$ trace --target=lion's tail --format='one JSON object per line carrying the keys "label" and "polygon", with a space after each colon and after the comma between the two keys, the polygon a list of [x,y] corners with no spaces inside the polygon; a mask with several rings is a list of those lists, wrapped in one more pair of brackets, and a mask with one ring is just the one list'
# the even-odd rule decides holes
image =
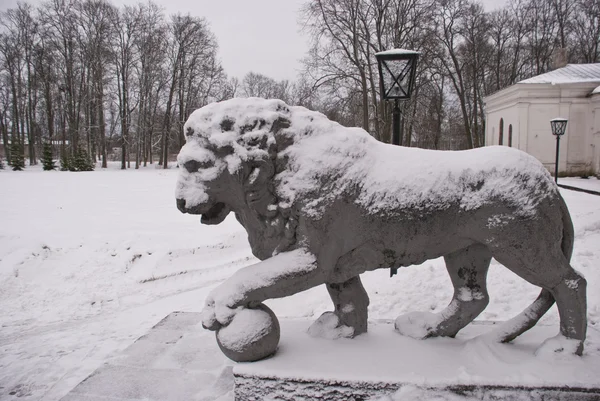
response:
{"label": "lion's tail", "polygon": [[[551,293],[543,288],[535,301],[519,315],[507,322],[500,331],[498,340],[502,342],[509,342],[533,327],[553,305],[555,301]],[[562,217],[563,227],[563,232],[561,246],[562,251],[567,261],[570,261],[573,252],[574,236],[574,230],[572,221],[566,204],[559,192],[558,195],[558,200]]]}

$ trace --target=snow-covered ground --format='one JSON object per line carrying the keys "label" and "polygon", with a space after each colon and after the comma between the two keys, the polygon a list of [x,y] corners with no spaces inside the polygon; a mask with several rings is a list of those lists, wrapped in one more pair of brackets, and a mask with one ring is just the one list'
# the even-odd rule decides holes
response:
{"label": "snow-covered ground", "polygon": [[[200,311],[207,293],[237,269],[255,261],[246,240],[246,234],[232,216],[219,226],[202,226],[196,217],[181,214],[175,207],[174,188],[178,170],[145,169],[121,171],[114,164],[109,169],[86,173],[44,172],[33,166],[22,172],[0,170],[0,400],[58,400],[111,356],[122,351],[169,313],[175,311]],[[439,311],[444,308],[453,293],[442,260],[434,260],[417,267],[401,269],[395,278],[389,278],[389,270],[364,274],[363,281],[371,299],[370,319],[395,319],[399,314],[415,310]],[[588,313],[590,332],[586,352],[600,355],[600,197],[561,189],[573,217],[576,235],[572,265],[588,278]],[[488,278],[491,302],[478,320],[505,320],[521,312],[538,295],[538,290],[493,261]],[[332,307],[325,288],[321,287],[290,297],[267,302],[279,317],[314,318]],[[598,179],[570,179],[564,184],[600,190]],[[212,353],[215,379],[229,362],[223,356]],[[554,307],[542,321],[558,328],[558,315]]]}

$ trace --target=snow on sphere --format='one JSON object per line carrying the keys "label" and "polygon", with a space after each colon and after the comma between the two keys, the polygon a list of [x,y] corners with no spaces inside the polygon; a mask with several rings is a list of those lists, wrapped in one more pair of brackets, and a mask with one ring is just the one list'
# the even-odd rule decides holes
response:
{"label": "snow on sphere", "polygon": [[229,325],[223,327],[216,332],[216,338],[219,346],[223,353],[230,359],[236,362],[250,362],[259,360],[267,357],[275,353],[280,339],[280,328],[278,320],[272,310],[262,303],[253,308],[244,308],[238,311]]}

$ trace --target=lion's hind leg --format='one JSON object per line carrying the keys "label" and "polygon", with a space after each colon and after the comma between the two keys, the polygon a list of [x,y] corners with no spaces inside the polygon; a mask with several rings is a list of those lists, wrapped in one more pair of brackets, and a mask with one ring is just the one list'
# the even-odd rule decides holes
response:
{"label": "lion's hind leg", "polygon": [[491,253],[484,245],[475,244],[445,256],[446,266],[454,287],[454,295],[449,305],[441,312],[436,314],[428,312],[414,312],[397,317],[395,324],[396,330],[402,334],[415,338],[424,338],[440,336],[454,337],[459,331],[475,319],[485,308],[489,301],[486,283],[487,272],[491,261]]}
{"label": "lion's hind leg", "polygon": [[574,270],[569,273],[565,274],[557,285],[550,289],[550,291],[555,299],[559,311],[560,321],[560,335],[556,337],[549,339],[538,349],[538,353],[549,352],[569,352],[578,355],[582,355],[583,349],[583,344],[586,337],[587,325],[587,308],[586,293],[587,283],[584,277]]}
{"label": "lion's hind leg", "polygon": [[[494,253],[494,257],[505,266],[529,282],[546,290],[556,302],[560,319],[560,335],[547,340],[537,352],[541,353],[568,352],[581,355],[587,327],[586,304],[586,291],[587,283],[584,277],[574,270],[559,247],[541,248],[532,246],[522,248],[518,252],[513,249],[508,251]],[[551,306],[552,304],[547,294],[543,303],[544,308]],[[527,329],[533,326],[537,320],[527,325]],[[543,290],[538,300],[546,293]],[[525,331],[521,330],[517,335]]]}

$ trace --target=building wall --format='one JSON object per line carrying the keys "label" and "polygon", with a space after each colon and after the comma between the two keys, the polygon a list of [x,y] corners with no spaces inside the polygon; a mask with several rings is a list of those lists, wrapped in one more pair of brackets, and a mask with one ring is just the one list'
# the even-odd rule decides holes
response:
{"label": "building wall", "polygon": [[519,109],[513,105],[508,106],[490,113],[486,117],[486,146],[499,145],[499,140],[500,120],[503,119],[503,146],[508,146],[509,142],[509,128],[512,124],[512,147],[520,148],[521,143],[519,133],[520,132],[519,125]]}
{"label": "building wall", "polygon": [[590,105],[591,113],[592,125],[590,129],[591,140],[590,149],[592,163],[591,168],[596,174],[600,174],[600,94],[595,94],[591,99]]}
{"label": "building wall", "polygon": [[486,145],[498,145],[499,135],[499,122],[502,117],[504,124],[504,146],[508,144],[508,128],[511,123],[513,127],[513,146],[532,155],[542,162],[549,171],[554,172],[556,149],[556,139],[551,132],[550,120],[557,117],[563,117],[569,120],[565,136],[561,137],[559,156],[559,173],[582,174],[591,170],[596,174],[600,173],[599,159],[600,143],[600,95],[595,95],[593,99],[588,95],[597,85],[596,83],[583,84],[555,85],[547,84],[517,84],[486,98]]}
{"label": "building wall", "polygon": [[591,139],[590,130],[593,124],[589,99],[585,104],[572,103],[570,109],[570,117],[573,121],[569,131],[568,144],[567,167],[567,171],[574,173],[583,172],[591,168],[592,159],[592,155],[589,150],[591,147]]}
{"label": "building wall", "polygon": [[[557,103],[535,103],[530,105],[529,110],[529,118],[531,122],[529,128],[527,149],[522,149],[535,157],[542,162],[545,166],[553,171],[554,169],[556,146],[556,140],[551,131],[550,120],[557,117],[564,117],[569,119],[568,115],[561,115],[560,105]],[[562,140],[559,164],[559,170],[565,170],[566,166],[567,154],[566,150],[567,142]],[[567,137],[571,122],[569,121],[565,138]]]}

